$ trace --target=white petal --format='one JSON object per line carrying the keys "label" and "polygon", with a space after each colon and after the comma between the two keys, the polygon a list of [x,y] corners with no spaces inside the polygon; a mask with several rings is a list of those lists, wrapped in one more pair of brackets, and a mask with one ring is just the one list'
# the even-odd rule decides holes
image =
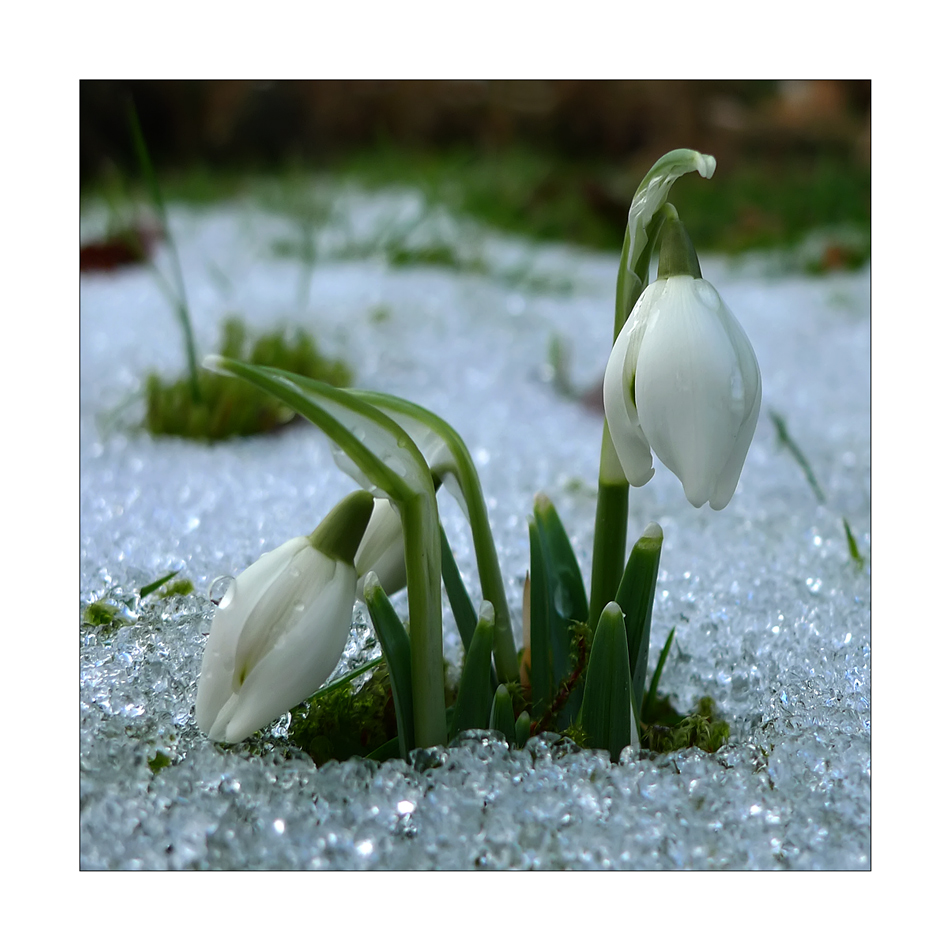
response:
{"label": "white petal", "polygon": [[604,385],[604,407],[610,437],[628,482],[636,488],[646,484],[654,474],[651,447],[642,429],[632,392],[637,367],[639,346],[645,328],[643,318],[646,312],[640,305],[650,292],[649,287],[641,297],[614,343],[605,372]]}
{"label": "white petal", "polygon": [[303,606],[296,623],[287,628],[252,668],[241,686],[238,702],[226,731],[226,742],[237,742],[263,727],[317,691],[333,671],[342,655],[350,630],[356,586],[356,573],[352,567],[337,561],[329,561],[333,570],[332,575]]}
{"label": "white petal", "polygon": [[640,348],[636,386],[641,425],[655,453],[680,479],[689,502],[698,508],[710,499],[732,455],[755,394],[748,389],[757,382],[744,376],[735,347],[733,326],[739,327],[710,283],[684,275],[668,279],[662,293],[653,300],[651,315]]}
{"label": "white petal", "polygon": [[[710,507],[715,510],[722,510],[733,497],[755,430],[760,409],[762,389],[760,372],[751,346],[746,338],[747,353],[751,360],[753,372],[747,369],[750,386],[754,393],[748,414],[742,423],[731,455],[718,478],[710,499]],[[736,327],[745,339],[745,336],[737,322]],[[754,377],[754,385],[751,381]]]}
{"label": "white petal", "polygon": [[367,573],[372,570],[378,575],[382,586],[387,595],[391,595],[405,586],[407,579],[406,572],[403,534],[399,514],[388,500],[377,499],[370,519],[354,560],[355,568],[360,579],[357,584],[357,597],[362,600],[363,582]]}
{"label": "white petal", "polygon": [[224,736],[211,733],[221,711],[233,694],[233,681],[238,643],[248,618],[264,593],[285,570],[295,555],[304,547],[310,546],[306,537],[298,537],[265,554],[250,566],[233,581],[215,612],[210,633],[203,657],[196,702],[196,722],[201,730],[216,740]]}

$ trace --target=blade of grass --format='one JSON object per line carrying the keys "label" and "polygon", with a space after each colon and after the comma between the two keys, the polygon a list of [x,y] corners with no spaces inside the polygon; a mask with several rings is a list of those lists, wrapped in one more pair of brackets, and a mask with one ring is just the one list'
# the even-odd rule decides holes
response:
{"label": "blade of grass", "polygon": [[134,102],[130,99],[128,105],[128,116],[134,146],[143,176],[154,206],[159,216],[165,237],[170,250],[177,292],[177,300],[174,305],[185,339],[189,375],[191,382],[193,399],[197,403],[201,402],[194,337],[186,295],[182,269],[175,241],[169,225],[166,209],[161,190],[140,125]]}
{"label": "blade of grass", "polygon": [[158,589],[175,576],[180,573],[180,569],[166,575],[163,577],[141,588],[139,595],[140,599],[143,599]]}
{"label": "blade of grass", "polygon": [[641,721],[650,722],[653,718],[653,713],[656,703],[659,684],[663,669],[673,642],[676,627],[672,628],[662,649],[652,678],[647,696],[641,711]]}
{"label": "blade of grass", "polygon": [[810,465],[801,449],[789,434],[785,419],[774,410],[770,410],[769,415],[775,427],[778,440],[780,444],[788,449],[802,470],[820,505],[825,503],[825,496],[819,485]]}

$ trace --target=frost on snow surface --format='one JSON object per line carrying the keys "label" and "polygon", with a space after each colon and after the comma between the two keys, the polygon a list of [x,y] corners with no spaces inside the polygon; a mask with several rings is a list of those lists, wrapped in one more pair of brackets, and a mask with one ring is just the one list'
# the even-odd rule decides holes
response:
{"label": "frost on snow surface", "polygon": [[[660,463],[651,483],[630,493],[630,542],[654,519],[666,534],[654,613],[650,667],[671,627],[677,632],[661,686],[683,712],[709,694],[731,726],[731,740],[715,755],[691,749],[654,758],[627,750],[619,763],[548,734],[512,751],[490,734],[467,734],[451,749],[416,751],[408,762],[333,761],[319,769],[287,740],[287,718],[237,747],[216,745],[197,732],[193,712],[202,651],[213,611],[207,588],[218,575],[236,575],[265,551],[310,530],[353,484],[334,464],[327,438],[306,423],[275,434],[211,445],[151,437],[131,425],[142,402],[116,413],[152,369],[170,378],[185,371],[181,331],[152,273],[145,267],[81,278],[81,610],[101,597],[119,605],[124,625],[81,626],[81,865],[90,868],[867,868],[870,842],[869,567],[852,560],[841,519],[847,518],[862,556],[870,553],[870,271],[817,277],[771,273],[753,263],[703,258],[703,269],[748,332],[761,366],[764,405],[735,498],[722,513],[690,507],[677,480]],[[172,213],[200,355],[215,351],[223,318],[238,312],[253,330],[301,325],[314,333],[322,349],[351,363],[358,386],[401,394],[443,415],[464,437],[480,470],[519,640],[521,596],[528,555],[527,519],[536,490],[553,498],[588,578],[603,415],[563,393],[548,362],[552,338],[560,339],[575,389],[596,391],[610,350],[616,257],[474,233],[436,221],[463,250],[460,267],[392,267],[359,235],[399,218],[398,200],[350,198],[343,237],[325,228],[308,262],[273,254],[273,245],[295,235],[294,223],[243,205]],[[474,558],[462,513],[449,495],[440,500],[447,533],[472,594],[477,591]],[[179,567],[197,590],[186,597],[135,599],[142,586]],[[820,502],[794,457],[779,440],[769,412],[781,415],[824,492]],[[344,666],[353,666],[375,646],[358,607]],[[460,639],[445,607],[446,656],[458,663]],[[464,267],[465,253],[478,255],[482,267]],[[167,248],[156,261],[168,273]]]}

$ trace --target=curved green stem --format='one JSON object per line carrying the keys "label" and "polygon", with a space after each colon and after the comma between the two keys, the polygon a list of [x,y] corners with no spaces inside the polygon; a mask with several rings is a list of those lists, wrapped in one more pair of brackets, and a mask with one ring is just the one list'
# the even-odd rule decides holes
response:
{"label": "curved green stem", "polygon": [[455,477],[464,499],[470,525],[483,599],[491,603],[495,612],[494,654],[497,674],[501,682],[515,682],[520,678],[507,599],[480,481],[473,461],[464,442],[455,430],[441,418],[423,407],[392,395],[366,391],[352,391],[354,395],[388,414],[412,436],[412,422],[420,424],[436,435],[447,447],[451,459],[441,456],[432,462],[432,470],[442,478],[448,473]]}

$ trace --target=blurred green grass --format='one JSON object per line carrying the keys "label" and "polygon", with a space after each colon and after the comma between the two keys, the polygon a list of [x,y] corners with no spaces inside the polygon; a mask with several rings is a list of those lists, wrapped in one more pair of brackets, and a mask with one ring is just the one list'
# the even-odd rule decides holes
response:
{"label": "blurred green grass", "polygon": [[[522,147],[493,151],[416,149],[390,145],[357,151],[319,167],[292,165],[276,176],[197,166],[161,177],[165,199],[199,206],[246,195],[272,201],[275,183],[290,206],[316,174],[372,190],[401,185],[417,188],[430,202],[507,232],[543,241],[562,241],[600,250],[620,249],[629,201],[646,168],[624,168],[588,160],[572,160],[556,154]],[[851,234],[847,245],[821,257],[830,268],[862,266],[870,254],[870,168],[830,150],[824,154],[740,159],[720,165],[709,183],[688,175],[678,182],[672,196],[699,250],[731,254],[752,250],[791,249],[816,232]],[[103,191],[101,183],[86,192]]]}

